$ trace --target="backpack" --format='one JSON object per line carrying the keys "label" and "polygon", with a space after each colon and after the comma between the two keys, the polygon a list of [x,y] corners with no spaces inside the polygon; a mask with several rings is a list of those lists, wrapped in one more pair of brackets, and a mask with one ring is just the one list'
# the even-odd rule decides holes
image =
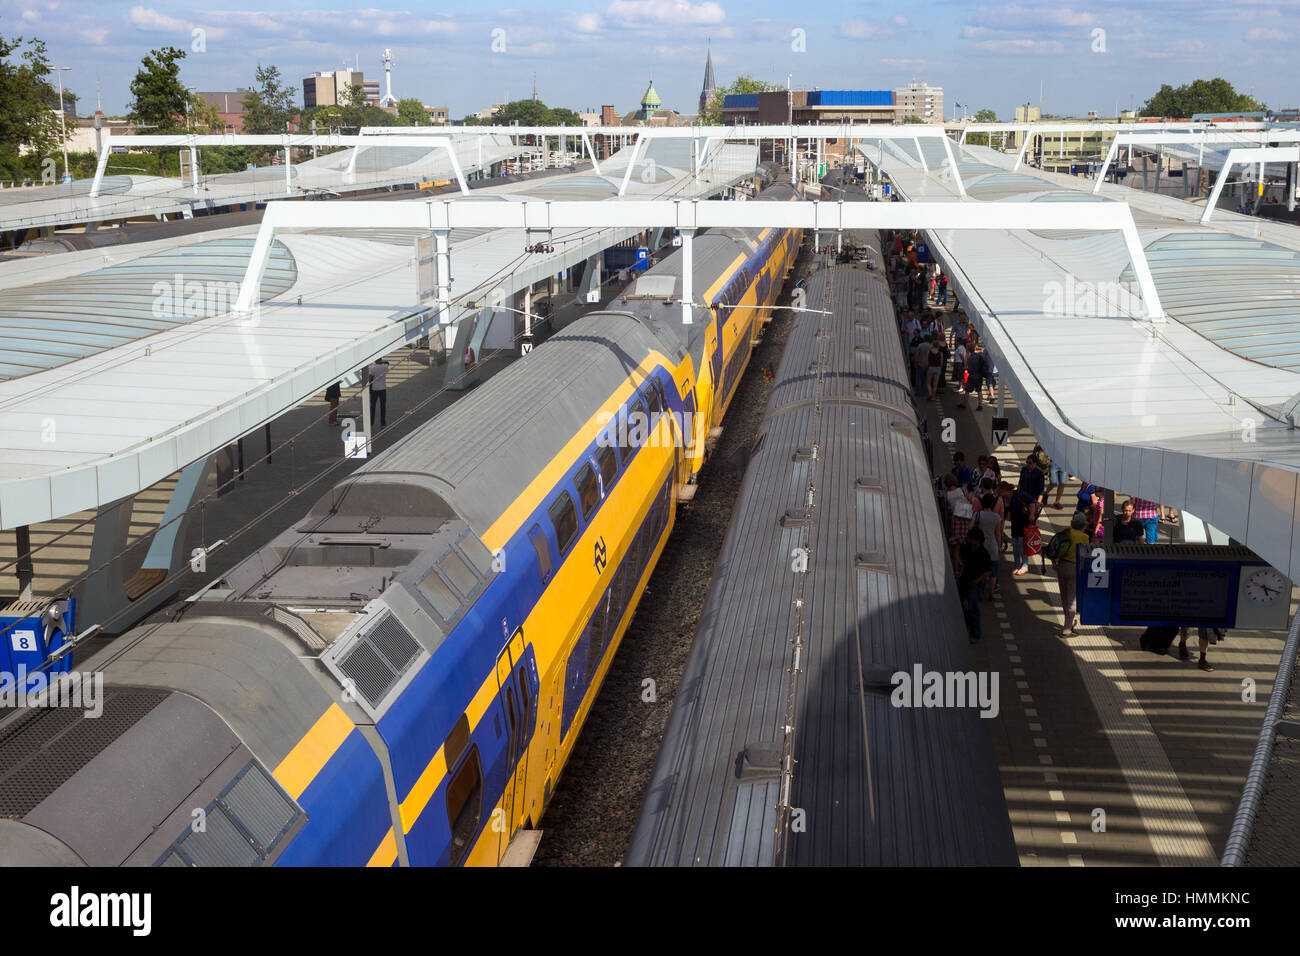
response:
{"label": "backpack", "polygon": [[1058,562],[1064,559],[1072,546],[1070,538],[1069,529],[1063,529],[1056,532],[1049,540],[1044,552],[1048,559]]}

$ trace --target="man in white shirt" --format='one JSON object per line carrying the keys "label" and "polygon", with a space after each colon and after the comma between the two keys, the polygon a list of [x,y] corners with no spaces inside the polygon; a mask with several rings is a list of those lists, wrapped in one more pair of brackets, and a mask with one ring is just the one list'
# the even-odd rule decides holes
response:
{"label": "man in white shirt", "polygon": [[377,406],[380,417],[379,427],[386,427],[386,377],[389,366],[385,359],[382,357],[368,367],[368,378],[370,389],[371,415],[372,424],[374,422]]}

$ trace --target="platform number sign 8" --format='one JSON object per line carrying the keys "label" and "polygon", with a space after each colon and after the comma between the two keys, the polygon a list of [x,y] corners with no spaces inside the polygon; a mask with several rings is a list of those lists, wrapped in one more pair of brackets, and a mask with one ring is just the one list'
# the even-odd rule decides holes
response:
{"label": "platform number sign 8", "polygon": [[38,647],[35,632],[31,630],[17,630],[11,633],[11,646],[13,651],[34,652],[38,652]]}

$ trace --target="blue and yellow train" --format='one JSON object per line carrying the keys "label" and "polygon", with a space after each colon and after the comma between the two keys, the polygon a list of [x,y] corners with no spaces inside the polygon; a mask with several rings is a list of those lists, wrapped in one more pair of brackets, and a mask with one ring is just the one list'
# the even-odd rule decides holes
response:
{"label": "blue and yellow train", "polygon": [[[650,270],[606,310],[582,318],[339,483],[302,520],[234,568],[169,620],[136,628],[82,667],[105,675],[102,718],[62,710],[28,709],[0,724],[0,858],[17,863],[112,865],[492,865],[505,861],[516,835],[537,825],[674,523],[676,503],[689,492],[797,252],[799,233],[772,229],[755,236],[713,230],[695,240],[694,287],[704,293],[693,324],[682,324],[677,256]],[[794,188],[774,185],[756,201],[790,200]]]}

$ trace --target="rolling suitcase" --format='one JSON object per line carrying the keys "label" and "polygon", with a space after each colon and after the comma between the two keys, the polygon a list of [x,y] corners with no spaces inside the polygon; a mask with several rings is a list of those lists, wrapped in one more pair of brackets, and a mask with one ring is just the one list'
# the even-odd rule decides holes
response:
{"label": "rolling suitcase", "polygon": [[1164,654],[1178,635],[1179,628],[1175,626],[1152,626],[1145,629],[1140,639],[1141,648],[1156,654]]}

